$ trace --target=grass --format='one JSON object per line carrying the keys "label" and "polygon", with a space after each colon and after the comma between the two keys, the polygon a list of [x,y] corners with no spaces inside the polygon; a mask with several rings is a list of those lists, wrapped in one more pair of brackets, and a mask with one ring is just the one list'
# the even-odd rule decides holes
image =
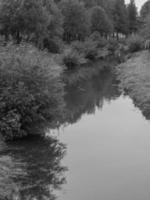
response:
{"label": "grass", "polygon": [[116,68],[118,76],[119,79],[121,83],[120,85],[123,90],[132,98],[136,106],[140,108],[142,112],[147,119],[150,119],[150,53],[147,51],[142,51],[135,54],[125,63]]}

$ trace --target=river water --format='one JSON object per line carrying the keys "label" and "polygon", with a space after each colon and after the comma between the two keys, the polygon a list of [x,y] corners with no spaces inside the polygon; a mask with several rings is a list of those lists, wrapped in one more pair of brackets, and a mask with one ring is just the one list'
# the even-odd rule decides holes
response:
{"label": "river water", "polygon": [[34,137],[22,141],[18,141],[11,143],[0,142],[0,200],[5,198],[23,200],[44,200],[48,199],[53,200],[57,199],[60,200],[149,200],[150,194],[150,123],[134,105],[132,101],[128,96],[124,96],[120,91],[113,75],[109,74],[94,77],[90,80],[84,81],[66,88],[65,102],[66,102],[65,117],[63,124],[58,130],[50,130],[47,134],[47,138]]}

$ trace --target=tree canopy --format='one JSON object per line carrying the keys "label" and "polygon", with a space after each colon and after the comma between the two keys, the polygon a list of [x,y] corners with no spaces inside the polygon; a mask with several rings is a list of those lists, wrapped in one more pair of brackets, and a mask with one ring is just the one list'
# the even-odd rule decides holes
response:
{"label": "tree canopy", "polygon": [[64,17],[64,21],[63,25],[64,31],[64,40],[69,42],[75,40],[82,40],[87,36],[89,28],[88,17],[86,10],[83,3],[78,1],[79,0],[64,0],[60,3],[60,7],[62,11],[62,13]]}
{"label": "tree canopy", "polygon": [[149,0],[145,2],[142,7],[140,11],[141,18],[144,20],[150,13],[150,0]]}
{"label": "tree canopy", "polygon": [[112,24],[107,14],[104,9],[99,6],[95,6],[94,8],[93,6],[91,17],[91,32],[96,32],[96,31],[100,33],[103,37],[103,35],[111,33],[113,28]]}
{"label": "tree canopy", "polygon": [[[45,47],[55,52],[54,49],[57,48],[56,42],[62,40],[69,42],[76,40],[84,40],[91,32],[98,31],[102,35],[108,34],[113,31],[118,34],[119,33],[126,35],[129,33],[135,32],[137,29],[137,11],[136,6],[134,0],[131,0],[127,7],[124,0],[1,0],[0,7],[0,34],[5,36],[6,41],[10,37],[19,44],[22,40],[34,43],[37,47],[43,48]],[[143,6],[141,10],[141,16],[145,16],[150,9],[150,1],[147,1]]]}
{"label": "tree canopy", "polygon": [[113,9],[113,14],[114,28],[117,33],[127,34],[128,32],[128,22],[127,11],[126,7],[125,2],[124,0],[115,0],[115,1]]}
{"label": "tree canopy", "polygon": [[127,8],[128,14],[128,19],[129,25],[128,23],[129,27],[129,32],[132,33],[136,32],[138,24],[137,17],[137,9],[135,3],[135,1],[134,0],[130,0],[130,2]]}

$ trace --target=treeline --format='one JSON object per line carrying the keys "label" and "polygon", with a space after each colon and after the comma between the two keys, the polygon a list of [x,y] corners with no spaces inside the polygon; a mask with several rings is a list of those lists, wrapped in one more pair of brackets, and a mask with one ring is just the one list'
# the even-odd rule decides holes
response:
{"label": "treeline", "polygon": [[[145,39],[149,40],[150,38],[150,2],[149,0],[145,2],[141,9],[140,14],[141,18],[140,18],[141,20],[140,33],[144,38]],[[150,44],[148,41],[148,48],[150,48]]]}
{"label": "treeline", "polygon": [[129,5],[126,5],[124,0],[0,0],[0,34],[4,37],[6,41],[12,39],[18,43],[22,41],[31,42],[40,48],[46,48],[50,51],[55,53],[60,51],[62,45],[61,41],[65,41],[67,43],[77,40],[82,41],[86,39],[90,35],[94,32],[97,32],[103,37],[109,38],[110,36],[115,37],[119,37],[119,33],[124,37],[131,33],[136,32],[138,28],[139,19],[138,19],[136,6],[134,0],[131,0]]}

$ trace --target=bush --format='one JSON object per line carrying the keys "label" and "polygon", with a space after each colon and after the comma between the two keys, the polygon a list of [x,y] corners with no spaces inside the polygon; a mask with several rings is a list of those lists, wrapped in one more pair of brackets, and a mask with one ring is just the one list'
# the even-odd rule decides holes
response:
{"label": "bush", "polygon": [[60,46],[57,40],[51,39],[49,39],[45,38],[43,42],[43,44],[44,48],[45,48],[50,52],[55,54],[56,53],[60,53]]}
{"label": "bush", "polygon": [[96,41],[91,40],[93,39],[87,38],[86,39],[84,42],[78,42],[80,41],[73,42],[71,46],[72,46],[72,48],[80,54],[86,59],[93,60],[96,58],[97,54],[97,45]]}
{"label": "bush", "polygon": [[87,63],[88,60],[94,60],[104,58],[109,55],[109,53],[108,48],[107,50],[108,45],[107,41],[103,38],[101,37],[99,33],[96,32],[91,35],[91,36],[86,38],[85,41],[75,41],[71,43],[70,47],[65,50],[62,58],[63,62],[67,67],[68,69],[72,69],[76,66]]}
{"label": "bush", "polygon": [[97,42],[92,40],[93,39],[88,38],[87,39],[84,43],[84,52],[85,58],[89,59],[90,60],[95,60],[97,56]]}
{"label": "bush", "polygon": [[108,49],[112,55],[115,55],[116,50],[119,48],[119,44],[117,40],[112,38],[109,40],[108,47]]}
{"label": "bush", "polygon": [[94,33],[90,35],[90,39],[96,42],[97,43],[97,47],[99,48],[103,48],[107,46],[108,45],[108,41],[103,37],[101,37],[101,36],[98,32],[94,32]]}
{"label": "bush", "polygon": [[130,53],[140,51],[142,48],[143,50],[143,42],[144,42],[142,37],[138,35],[132,35],[127,39],[127,43],[129,52],[132,52]]}
{"label": "bush", "polygon": [[47,52],[42,52],[31,46],[22,44],[18,46],[12,45],[11,44],[4,47],[0,47],[0,111],[0,131],[3,136],[7,139],[11,139],[15,138],[22,137],[29,134],[34,133],[34,130],[39,130],[43,131],[43,128],[49,127],[52,122],[58,121],[58,118],[62,115],[63,101],[63,85],[61,82],[60,75],[62,71],[60,67],[56,65]]}
{"label": "bush", "polygon": [[86,63],[86,59],[85,61],[83,54],[81,54],[76,50],[72,48],[68,48],[70,49],[65,50],[63,55],[62,57],[63,65],[64,63],[67,68],[67,69],[71,70],[69,69],[74,69],[75,67],[80,65]]}

